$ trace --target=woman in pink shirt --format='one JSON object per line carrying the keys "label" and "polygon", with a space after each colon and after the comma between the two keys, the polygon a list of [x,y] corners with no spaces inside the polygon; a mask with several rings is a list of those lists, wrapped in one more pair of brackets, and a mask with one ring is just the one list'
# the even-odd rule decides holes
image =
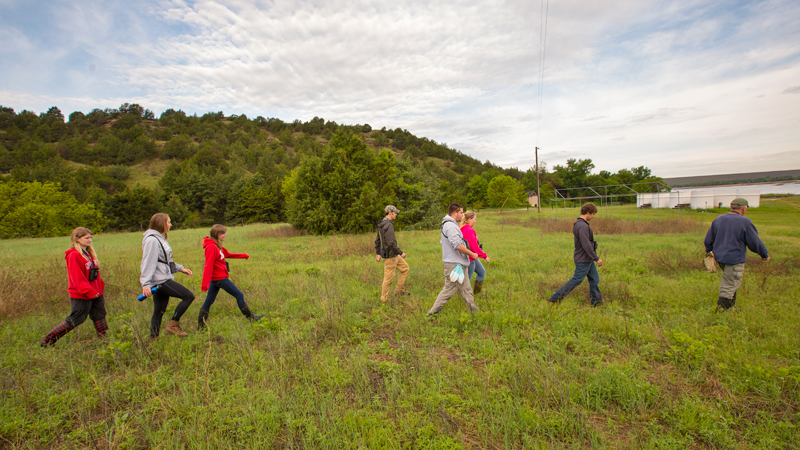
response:
{"label": "woman in pink shirt", "polygon": [[[471,211],[467,211],[464,215],[460,223],[461,227],[461,231],[471,250],[476,253],[480,258],[484,258],[489,263],[490,259],[482,249],[478,240],[477,235],[473,228],[477,217],[475,212]],[[481,292],[484,278],[486,273],[485,269],[479,259],[474,259],[470,257],[470,262],[468,270],[468,280],[471,281],[473,273],[477,274],[473,290],[474,294]]]}

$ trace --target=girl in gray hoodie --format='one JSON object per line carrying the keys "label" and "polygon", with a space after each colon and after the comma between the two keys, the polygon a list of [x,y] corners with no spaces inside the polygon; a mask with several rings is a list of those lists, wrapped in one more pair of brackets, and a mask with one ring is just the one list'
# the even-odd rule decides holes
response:
{"label": "girl in gray hoodie", "polygon": [[[168,305],[169,297],[176,297],[181,299],[168,325],[164,331],[184,338],[188,334],[182,331],[179,323],[180,319],[194,300],[195,296],[189,289],[174,281],[174,273],[181,272],[191,277],[192,271],[173,261],[172,249],[167,242],[167,234],[172,225],[169,216],[163,213],[156,213],[150,220],[149,228],[144,234],[142,245],[143,255],[140,269],[141,273],[140,280],[143,294],[147,297],[153,296],[154,310],[151,322],[151,338],[158,337],[163,316]],[[154,287],[158,288],[153,292]]]}

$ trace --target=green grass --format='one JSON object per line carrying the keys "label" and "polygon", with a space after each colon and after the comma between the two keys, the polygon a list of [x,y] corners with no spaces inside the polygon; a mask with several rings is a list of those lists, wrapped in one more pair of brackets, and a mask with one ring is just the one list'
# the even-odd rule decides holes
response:
{"label": "green grass", "polygon": [[[242,289],[253,311],[268,316],[256,325],[243,320],[231,297],[221,293],[212,309],[207,332],[195,332],[196,316],[205,296],[199,290],[202,267],[202,238],[209,230],[175,230],[169,236],[176,260],[195,271],[193,277],[177,277],[198,296],[181,322],[190,337],[147,338],[152,302],[136,302],[142,234],[98,234],[94,238],[107,288],[109,339],[98,341],[88,320],[48,350],[37,347],[43,336],[69,313],[63,257],[69,238],[2,241],[0,257],[0,393],[0,448],[409,448],[452,449],[585,448],[675,449],[696,448],[797,449],[800,413],[800,243],[797,224],[798,196],[761,202],[763,207],[748,211],[770,251],[772,262],[748,264],[735,309],[722,313],[714,312],[720,274],[706,274],[701,265],[705,228],[719,212],[680,211],[680,219],[699,223],[693,232],[596,234],[604,264],[600,270],[605,306],[591,309],[585,283],[557,306],[543,300],[572,275],[572,236],[569,232],[543,233],[550,211],[480,212],[476,229],[491,259],[483,292],[475,298],[482,311],[472,316],[458,297],[452,299],[437,318],[424,317],[442,286],[438,231],[401,231],[397,236],[411,268],[408,286],[413,295],[382,304],[379,300],[382,265],[374,261],[373,235],[274,237],[278,224],[229,228],[226,248],[251,254],[250,260],[231,260],[231,279]],[[656,231],[677,218],[676,211],[640,211],[627,205],[597,219],[650,223]]]}

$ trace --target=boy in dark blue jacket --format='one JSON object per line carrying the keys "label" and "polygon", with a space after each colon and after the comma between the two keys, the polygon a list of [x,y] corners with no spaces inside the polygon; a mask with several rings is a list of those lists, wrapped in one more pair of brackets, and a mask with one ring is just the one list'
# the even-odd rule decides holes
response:
{"label": "boy in dark blue jacket", "polygon": [[736,198],[731,202],[731,212],[718,216],[712,223],[704,240],[706,252],[713,252],[716,260],[723,270],[717,305],[725,310],[735,305],[736,292],[741,285],[746,258],[747,248],[761,256],[763,263],[770,260],[766,246],[760,239],[757,231],[752,221],[744,216],[749,206],[748,200],[741,198]]}

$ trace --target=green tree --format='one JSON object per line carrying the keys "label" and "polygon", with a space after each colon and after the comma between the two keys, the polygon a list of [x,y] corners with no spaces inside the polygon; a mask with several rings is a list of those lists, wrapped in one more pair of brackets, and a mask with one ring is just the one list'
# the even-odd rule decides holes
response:
{"label": "green tree", "polygon": [[525,196],[523,188],[520,182],[509,176],[505,175],[499,175],[492,179],[489,183],[487,191],[487,199],[489,206],[496,207],[500,207],[505,201],[505,207],[511,208],[520,206],[523,203]]}
{"label": "green tree", "polygon": [[376,156],[373,150],[366,145],[362,138],[349,131],[339,131],[334,135],[324,156],[320,159],[314,158],[305,160],[284,184],[284,191],[287,196],[287,218],[294,226],[319,234],[334,232],[363,232],[373,228],[382,211],[381,199],[378,189],[379,182],[374,171],[376,164]]}
{"label": "green tree", "polygon": [[130,230],[139,229],[147,226],[152,215],[160,211],[159,205],[155,193],[149,189],[142,187],[137,187],[131,190],[127,190],[110,198],[107,203],[105,212],[109,220],[109,226],[114,229],[125,229]]}
{"label": "green tree", "polygon": [[41,183],[37,181],[29,183],[11,181],[0,185],[0,234],[28,233],[32,236],[41,237],[62,236],[70,234],[73,229],[79,226],[87,227],[96,232],[101,231],[106,226],[106,221],[102,214],[89,204],[80,204],[71,194],[61,191],[59,183]]}

